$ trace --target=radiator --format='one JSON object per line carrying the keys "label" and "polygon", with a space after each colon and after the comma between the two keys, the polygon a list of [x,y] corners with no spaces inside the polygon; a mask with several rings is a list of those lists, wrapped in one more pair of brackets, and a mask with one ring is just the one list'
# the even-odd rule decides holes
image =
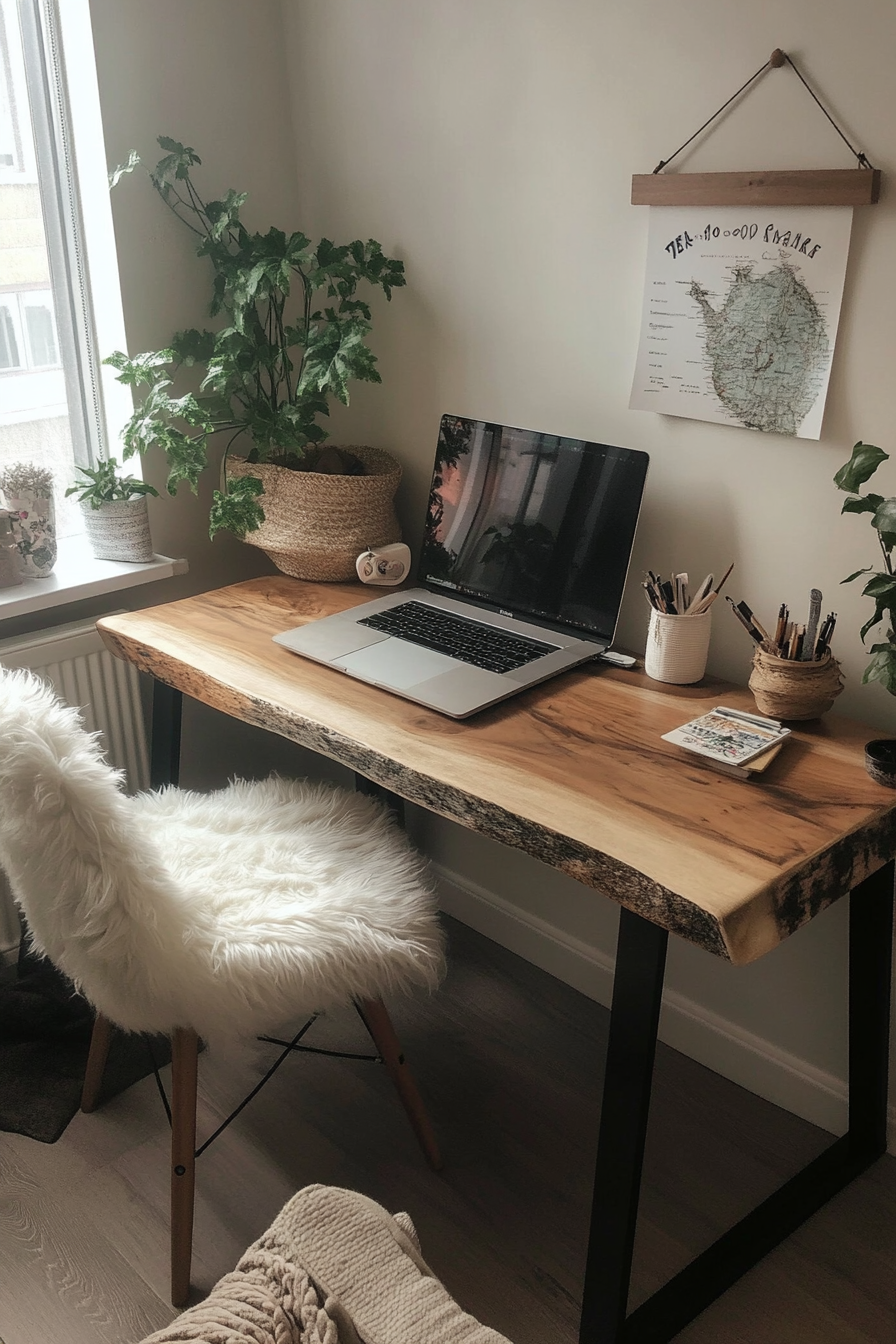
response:
{"label": "radiator", "polygon": [[[148,788],[149,775],[148,754],[137,671],[132,665],[121,662],[107,651],[92,622],[86,621],[65,625],[20,638],[0,640],[0,665],[9,668],[29,668],[52,685],[62,699],[80,709],[87,730],[100,732],[105,754],[110,763],[126,772],[128,793]],[[5,879],[0,871],[0,958],[18,945],[20,934],[18,916]]]}

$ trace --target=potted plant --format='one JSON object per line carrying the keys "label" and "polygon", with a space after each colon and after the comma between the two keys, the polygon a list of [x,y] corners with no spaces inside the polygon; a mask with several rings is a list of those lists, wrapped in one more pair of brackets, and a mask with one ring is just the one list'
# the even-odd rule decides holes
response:
{"label": "potted plant", "polygon": [[57,556],[56,523],[52,473],[47,469],[24,462],[16,462],[0,470],[0,490],[11,521],[12,529],[21,558],[23,574],[28,578],[40,578],[48,576],[52,572]]}
{"label": "potted plant", "polygon": [[[896,575],[893,564],[893,552],[896,547],[896,497],[887,497],[871,492],[861,494],[861,488],[890,456],[878,447],[860,441],[854,446],[850,460],[840,468],[833,479],[838,488],[851,495],[844,501],[841,513],[869,513],[871,526],[875,530],[884,568],[875,570],[873,565],[859,569],[841,582],[847,583],[868,574],[862,593],[874,600],[874,611],[861,629],[862,642],[874,626],[884,622],[884,637],[870,647],[871,657],[863,676],[863,684],[878,680],[892,694],[896,694]],[[880,739],[866,745],[866,765],[870,775],[880,783],[896,787],[896,740]]]}
{"label": "potted plant", "polygon": [[148,518],[147,495],[158,496],[158,491],[151,485],[119,472],[116,460],[112,458],[93,468],[77,467],[82,479],[66,489],[66,496],[76,495],[80,502],[86,530],[95,558],[128,562],[147,562],[154,557]]}
{"label": "potted plant", "polygon": [[[387,454],[371,448],[336,449],[324,444],[328,432],[319,423],[332,396],[347,406],[349,380],[382,381],[366,339],[371,328],[371,309],[357,291],[362,283],[382,290],[387,298],[405,282],[402,262],[387,257],[375,240],[338,246],[324,238],[314,246],[302,232],[249,232],[239,217],[247,195],[230,190],[222,200],[204,200],[192,181],[192,169],[201,162],[192,148],[160,136],[164,156],[149,175],[164,203],[196,235],[196,254],[207,259],[213,272],[210,314],[224,322],[220,329],[178,331],[167,348],[132,357],[117,351],[105,361],[117,369],[118,380],[144,393],[123,434],[125,458],[158,446],[167,455],[169,494],[185,479],[193,491],[208,463],[209,440],[216,434],[228,434],[222,465],[222,489],[214,491],[209,535],[225,528],[266,550],[282,570],[302,578],[351,578],[359,550],[400,539],[393,501],[401,467]],[[175,380],[195,365],[202,375],[198,390],[175,395]],[[113,174],[113,183],[140,161],[132,154],[127,165]]]}

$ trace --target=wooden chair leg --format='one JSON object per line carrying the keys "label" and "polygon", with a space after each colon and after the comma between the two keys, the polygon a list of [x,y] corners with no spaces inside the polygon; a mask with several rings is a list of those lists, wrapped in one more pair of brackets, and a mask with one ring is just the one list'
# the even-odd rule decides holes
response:
{"label": "wooden chair leg", "polygon": [[94,1021],[89,1052],[82,1090],[80,1106],[83,1112],[92,1112],[97,1107],[112,1036],[112,1023],[98,1012]]}
{"label": "wooden chair leg", "polygon": [[431,1167],[438,1172],[442,1166],[442,1161],[434,1130],[411,1073],[407,1065],[395,1030],[383,1001],[378,999],[356,1001],[356,1007],[382,1059],[399,1096],[421,1148]]}
{"label": "wooden chair leg", "polygon": [[191,1029],[177,1028],[172,1037],[172,1086],[171,1187],[171,1301],[176,1308],[186,1307],[190,1286],[194,1200],[198,1056],[198,1037]]}

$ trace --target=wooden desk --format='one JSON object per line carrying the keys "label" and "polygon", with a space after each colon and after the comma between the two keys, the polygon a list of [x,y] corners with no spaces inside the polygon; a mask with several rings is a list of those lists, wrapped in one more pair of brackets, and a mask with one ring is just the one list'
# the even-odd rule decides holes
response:
{"label": "wooden desk", "polygon": [[[661,734],[721,701],[750,708],[750,694],[719,682],[688,688],[662,687],[643,676],[597,664],[568,673],[464,722],[456,722],[291,654],[270,639],[278,631],[370,599],[361,585],[308,585],[281,576],[245,583],[153,609],[103,618],[98,627],[110,650],[155,678],[152,783],[177,779],[180,692],[348,765],[372,784],[539,858],[622,905],[581,1334],[588,1343],[667,1341],[747,1269],[885,1150],[893,869],[896,846],[896,795],[872,783],[862,765],[867,728],[834,715],[795,733],[759,783],[732,779],[660,740]],[[850,892],[850,1131],[629,1317],[625,1315],[668,931],[738,964],[758,958],[836,899]]]}

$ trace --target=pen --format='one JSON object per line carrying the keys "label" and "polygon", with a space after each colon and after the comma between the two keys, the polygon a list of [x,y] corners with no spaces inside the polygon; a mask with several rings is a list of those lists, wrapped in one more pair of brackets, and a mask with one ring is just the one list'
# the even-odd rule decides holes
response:
{"label": "pen", "polygon": [[799,626],[798,631],[795,648],[793,654],[794,660],[801,660],[803,646],[805,639],[805,626]]}
{"label": "pen", "polygon": [[737,604],[737,608],[744,616],[748,622],[752,624],[759,632],[763,640],[769,644],[772,642],[768,634],[744,600]]}
{"label": "pen", "polygon": [[778,617],[775,630],[774,643],[778,650],[780,651],[782,641],[785,635],[787,623],[788,611],[786,604],[782,603],[779,609]]}
{"label": "pen", "polygon": [[672,583],[668,581],[664,581],[659,585],[666,605],[666,611],[670,614],[678,614],[675,602],[675,595]]}
{"label": "pen", "polygon": [[815,660],[821,660],[829,650],[829,646],[836,620],[836,613],[830,613],[825,619],[823,626],[816,645],[814,656]]}
{"label": "pen", "polygon": [[748,621],[729,595],[726,599],[735,615],[746,631],[758,643],[763,643],[762,637],[754,625]]}

